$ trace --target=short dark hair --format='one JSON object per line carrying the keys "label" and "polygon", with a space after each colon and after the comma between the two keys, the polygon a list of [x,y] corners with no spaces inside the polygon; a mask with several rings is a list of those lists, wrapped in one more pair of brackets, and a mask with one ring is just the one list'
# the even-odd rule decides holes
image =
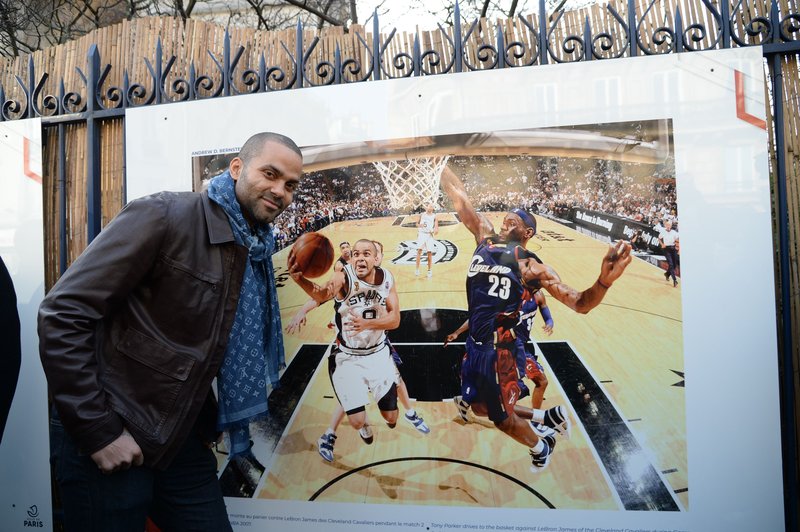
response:
{"label": "short dark hair", "polygon": [[343,241],[339,243],[339,246],[340,248],[345,245],[350,246],[350,243],[347,241]]}
{"label": "short dark hair", "polygon": [[360,243],[367,243],[371,245],[377,254],[377,247],[375,243],[375,241],[368,239],[359,239],[359,240],[355,242],[354,246],[359,244]]}
{"label": "short dark hair", "polygon": [[245,141],[238,154],[237,157],[241,159],[246,166],[249,160],[260,154],[264,144],[269,141],[281,144],[289,148],[302,158],[302,152],[295,142],[290,138],[281,134],[273,132],[261,132],[253,135]]}

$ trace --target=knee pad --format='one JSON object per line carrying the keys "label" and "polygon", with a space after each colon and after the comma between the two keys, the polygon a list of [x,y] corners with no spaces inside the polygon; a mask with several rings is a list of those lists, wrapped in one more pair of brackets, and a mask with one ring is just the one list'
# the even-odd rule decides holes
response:
{"label": "knee pad", "polygon": [[392,383],[391,388],[387,392],[378,402],[378,406],[381,411],[390,411],[397,410],[397,393],[396,384]]}

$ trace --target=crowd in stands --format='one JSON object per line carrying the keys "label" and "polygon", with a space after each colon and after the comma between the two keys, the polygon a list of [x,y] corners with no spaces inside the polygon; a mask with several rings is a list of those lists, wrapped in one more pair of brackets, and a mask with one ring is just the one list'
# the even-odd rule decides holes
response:
{"label": "crowd in stands", "polygon": [[[638,179],[625,175],[624,166],[614,161],[592,161],[593,166],[585,170],[565,167],[576,163],[561,159],[540,159],[504,166],[502,170],[511,174],[502,180],[482,178],[480,161],[470,163],[470,157],[451,162],[463,180],[469,197],[479,211],[503,211],[520,206],[538,214],[566,220],[574,207],[620,216],[652,226],[669,219],[677,226],[677,208],[674,178],[666,170],[664,178],[656,174],[655,179]],[[360,165],[342,169],[309,173],[295,196],[294,203],[274,222],[277,250],[287,246],[303,233],[318,230],[337,221],[399,215],[407,212],[390,208],[386,190],[378,174],[371,165]],[[579,178],[564,179],[565,170]],[[441,208],[450,209],[446,203]]]}

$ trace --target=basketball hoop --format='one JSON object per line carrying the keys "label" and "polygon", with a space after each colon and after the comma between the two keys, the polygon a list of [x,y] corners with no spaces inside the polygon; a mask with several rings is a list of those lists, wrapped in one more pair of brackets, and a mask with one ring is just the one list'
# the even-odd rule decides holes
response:
{"label": "basketball hoop", "polygon": [[449,157],[445,155],[386,161],[373,161],[372,163],[378,171],[387,190],[391,208],[415,207],[429,203],[434,205],[438,204],[440,177]]}

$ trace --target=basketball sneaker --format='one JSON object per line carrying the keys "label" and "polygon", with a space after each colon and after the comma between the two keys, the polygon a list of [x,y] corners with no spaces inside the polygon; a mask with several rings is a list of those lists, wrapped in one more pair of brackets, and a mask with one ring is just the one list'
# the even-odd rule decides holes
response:
{"label": "basketball sneaker", "polygon": [[420,275],[420,271],[421,270],[417,269],[415,271],[415,276],[419,276]]}
{"label": "basketball sneaker", "polygon": [[556,431],[561,436],[567,439],[570,439],[571,427],[571,423],[568,414],[562,405],[558,405],[547,410],[544,415],[544,425]]}
{"label": "basketball sneaker", "polygon": [[534,421],[530,421],[530,424],[533,431],[539,438],[555,438],[555,430],[543,424]]}
{"label": "basketball sneaker", "polygon": [[370,425],[366,424],[358,430],[359,435],[365,443],[369,445],[373,443],[374,438],[373,437],[373,433]]}
{"label": "basketball sneaker", "polygon": [[534,473],[537,473],[543,470],[548,466],[554,447],[555,440],[550,440],[554,443],[551,446],[546,437],[540,440],[543,444],[543,448],[541,452],[537,453],[530,449],[531,463],[530,471]]}
{"label": "basketball sneaker", "polygon": [[466,423],[470,423],[469,414],[469,404],[464,401],[461,395],[458,395],[453,398],[453,401],[458,411],[458,413],[462,420]]}
{"label": "basketball sneaker", "polygon": [[409,416],[408,412],[403,417],[411,424],[420,432],[427,435],[430,431],[430,429],[421,417],[415,412],[413,416]]}
{"label": "basketball sneaker", "polygon": [[427,272],[427,276],[428,278],[432,278],[432,270],[429,269]]}
{"label": "basketball sneaker", "polygon": [[333,462],[334,460],[333,448],[337,437],[335,433],[330,433],[326,432],[317,440],[318,450],[321,457],[328,462]]}

